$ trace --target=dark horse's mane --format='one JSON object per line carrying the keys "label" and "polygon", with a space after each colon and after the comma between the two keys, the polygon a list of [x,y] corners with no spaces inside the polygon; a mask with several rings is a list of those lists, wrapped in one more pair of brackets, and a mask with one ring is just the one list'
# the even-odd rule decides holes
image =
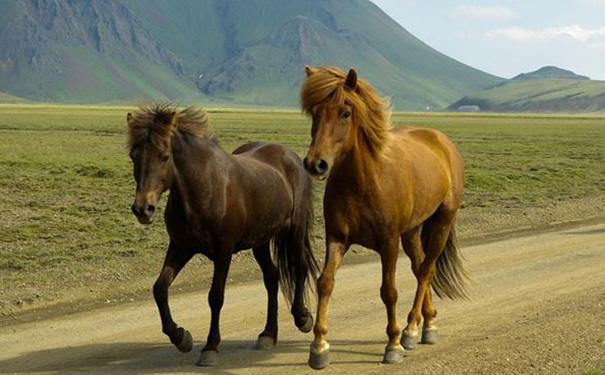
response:
{"label": "dark horse's mane", "polygon": [[153,104],[146,106],[142,106],[129,117],[128,145],[130,149],[144,142],[150,142],[156,147],[161,150],[167,148],[175,132],[177,131],[194,137],[201,138],[214,139],[209,126],[208,114],[202,109],[194,107],[190,107],[180,110],[169,104]]}
{"label": "dark horse's mane", "polygon": [[369,152],[373,156],[382,156],[386,145],[390,139],[390,104],[388,99],[380,97],[372,85],[362,79],[357,79],[356,87],[352,89],[345,87],[346,73],[337,67],[308,68],[309,75],[303,84],[300,92],[301,106],[304,112],[311,115],[319,106],[332,105],[341,105],[346,104],[352,107],[354,111],[354,121],[361,131]]}

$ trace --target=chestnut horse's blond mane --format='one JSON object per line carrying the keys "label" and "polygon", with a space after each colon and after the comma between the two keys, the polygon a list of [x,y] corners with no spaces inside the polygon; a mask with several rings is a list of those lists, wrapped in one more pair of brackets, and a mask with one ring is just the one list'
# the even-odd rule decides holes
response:
{"label": "chestnut horse's blond mane", "polygon": [[353,108],[353,120],[360,130],[370,153],[374,156],[381,156],[391,136],[390,129],[390,105],[387,99],[380,97],[374,88],[366,81],[362,79],[357,79],[356,87],[352,90],[344,86],[347,74],[337,67],[321,67],[319,68],[307,68],[308,76],[301,89],[301,106],[304,112],[311,115],[319,107],[327,105],[338,105],[347,104]]}
{"label": "chestnut horse's blond mane", "polygon": [[147,106],[141,106],[138,110],[128,117],[128,145],[130,149],[139,144],[145,142],[150,142],[157,148],[161,150],[167,148],[173,135],[177,131],[200,138],[208,138],[212,137],[212,133],[209,128],[208,123],[208,114],[200,108],[190,107],[180,110],[168,104],[155,104]]}

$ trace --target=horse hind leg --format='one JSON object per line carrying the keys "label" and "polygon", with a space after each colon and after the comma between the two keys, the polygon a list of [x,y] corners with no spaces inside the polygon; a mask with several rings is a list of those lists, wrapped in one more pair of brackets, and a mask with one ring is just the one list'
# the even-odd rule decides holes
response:
{"label": "horse hind leg", "polygon": [[153,287],[153,293],[156,304],[158,308],[162,324],[162,331],[169,337],[171,342],[182,352],[188,352],[192,350],[193,341],[190,332],[177,325],[172,318],[168,301],[168,289],[172,283],[184,266],[191,258],[193,254],[178,248],[172,243],[170,243],[161,272]]}
{"label": "horse hind leg", "polygon": [[284,295],[292,301],[291,311],[295,324],[302,333],[310,332],[314,325],[313,316],[306,306],[306,295],[309,277],[315,282],[318,271],[318,266],[313,254],[309,237],[313,219],[313,210],[311,202],[311,195],[310,184],[300,196],[293,214],[291,224],[278,235],[275,242],[278,262],[282,279]]}
{"label": "horse hind leg", "polygon": [[[436,271],[436,263],[444,250],[452,229],[455,212],[442,207],[426,222],[425,221],[423,230],[426,231],[426,240],[424,246],[424,258],[419,267],[416,275],[417,281],[417,287],[414,299],[413,306],[408,315],[408,323],[403,333],[401,342],[404,347],[414,348],[418,331],[418,326],[422,318],[423,309],[429,319],[427,329],[423,331],[424,339],[425,343],[436,342],[436,331],[432,325],[435,312],[432,308],[432,300],[426,298],[427,294],[430,294],[430,286]],[[423,307],[426,300],[430,306]]]}
{"label": "horse hind leg", "polygon": [[254,256],[261,269],[263,276],[264,285],[267,292],[268,301],[267,310],[267,318],[264,330],[259,334],[255,348],[261,350],[265,350],[272,349],[277,342],[278,328],[277,318],[278,314],[278,288],[279,276],[278,271],[271,258],[270,249],[270,242],[253,249]]}
{"label": "horse hind leg", "polygon": [[[296,271],[296,277],[294,295],[291,311],[296,326],[301,332],[306,333],[310,332],[312,330],[314,323],[313,316],[305,304],[305,293],[307,284],[307,280],[309,272],[309,265],[307,265],[304,259],[299,259],[300,264]],[[292,247],[298,249],[293,253],[300,254],[312,251],[309,239],[305,235],[304,238],[298,238],[293,242]]]}
{"label": "horse hind leg", "polygon": [[[411,268],[415,276],[418,276],[421,264],[424,258],[424,252],[422,248],[421,233],[421,225],[411,231],[404,234],[401,239],[404,251],[411,260]],[[432,303],[431,291],[429,287],[425,293],[422,305],[423,326],[421,342],[425,344],[435,344],[437,341],[437,328],[434,323],[437,312]],[[408,350],[415,349],[418,341],[418,328],[413,327],[407,327],[410,331],[404,331],[402,339],[403,346]]]}

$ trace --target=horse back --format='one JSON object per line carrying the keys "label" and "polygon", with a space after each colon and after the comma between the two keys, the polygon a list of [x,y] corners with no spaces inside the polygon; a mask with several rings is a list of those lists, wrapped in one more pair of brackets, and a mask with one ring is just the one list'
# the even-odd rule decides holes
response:
{"label": "horse back", "polygon": [[454,206],[458,205],[462,197],[463,187],[464,163],[455,145],[444,134],[437,130],[428,128],[402,127],[393,130],[394,140],[394,147],[398,152],[397,153],[406,165],[412,166],[413,176],[411,176],[419,186],[419,192],[430,190],[430,184],[434,187],[440,186],[447,194],[446,200]]}
{"label": "horse back", "polygon": [[303,168],[302,161],[297,154],[283,146],[277,144],[262,142],[251,142],[238,147],[232,154],[240,156],[239,160],[245,162],[246,158],[250,159],[263,164],[267,167],[271,168],[278,173],[292,193],[296,195],[299,186],[305,182],[310,180]]}
{"label": "horse back", "polygon": [[[301,199],[310,199],[310,195],[303,192],[307,177],[299,157],[293,152],[280,145],[260,142],[252,142],[239,147],[233,153],[239,167],[237,172],[238,190],[242,198],[241,202],[246,212],[244,216],[248,218],[243,238],[253,239],[255,233],[274,233],[277,228],[288,226],[297,207],[301,205]],[[243,247],[249,245],[249,241],[244,241]]]}

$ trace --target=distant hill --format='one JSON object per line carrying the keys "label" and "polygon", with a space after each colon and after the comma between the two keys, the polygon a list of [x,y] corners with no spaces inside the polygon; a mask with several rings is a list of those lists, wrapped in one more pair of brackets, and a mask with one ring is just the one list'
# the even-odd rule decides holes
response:
{"label": "distant hill", "polygon": [[562,69],[554,66],[545,66],[535,71],[527,73],[523,73],[516,76],[511,79],[517,81],[536,79],[563,79],[586,80],[591,79],[587,76],[579,75],[569,70]]}
{"label": "distant hill", "polygon": [[521,74],[512,79],[492,88],[476,92],[457,101],[449,106],[447,110],[476,110],[496,112],[588,112],[605,111],[605,81],[596,81],[570,71],[554,67],[544,67],[534,72]]}
{"label": "distant hill", "polygon": [[27,103],[28,101],[22,98],[17,97],[1,92],[0,93],[0,103],[16,104],[19,103]]}
{"label": "distant hill", "polygon": [[296,106],[304,65],[337,65],[345,69],[354,65],[362,76],[375,84],[384,95],[389,95],[396,109],[443,108],[461,95],[494,86],[503,80],[456,61],[432,49],[399,25],[368,0],[316,0],[294,1],[272,0],[99,0],[80,1],[61,0],[3,0],[0,15],[0,91],[34,100],[69,102],[123,102],[127,100],[171,99],[186,102]]}

